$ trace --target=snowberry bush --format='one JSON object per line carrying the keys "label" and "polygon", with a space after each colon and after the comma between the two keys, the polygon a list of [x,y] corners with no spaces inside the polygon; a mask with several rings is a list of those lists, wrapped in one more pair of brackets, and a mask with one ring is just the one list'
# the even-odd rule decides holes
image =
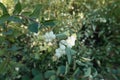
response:
{"label": "snowberry bush", "polygon": [[119,14],[120,8],[120,4],[119,0],[113,1],[115,0],[104,0],[98,1],[92,0],[86,1],[88,0],[30,0],[32,1],[26,0],[16,0],[11,2],[11,4],[7,4],[7,0],[2,0],[0,3],[0,80],[119,80],[120,76],[119,62],[120,62],[119,58],[120,48],[119,43],[120,45],[120,36],[119,32],[120,32],[119,26],[120,26],[119,20],[120,20]]}

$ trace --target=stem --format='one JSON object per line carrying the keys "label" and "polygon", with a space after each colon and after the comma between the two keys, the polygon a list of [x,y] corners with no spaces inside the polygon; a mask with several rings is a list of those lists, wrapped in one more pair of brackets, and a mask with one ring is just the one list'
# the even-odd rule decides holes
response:
{"label": "stem", "polygon": [[23,17],[21,18],[27,19],[36,23],[40,24],[40,23],[33,19],[29,17],[22,15],[14,15],[16,16]]}

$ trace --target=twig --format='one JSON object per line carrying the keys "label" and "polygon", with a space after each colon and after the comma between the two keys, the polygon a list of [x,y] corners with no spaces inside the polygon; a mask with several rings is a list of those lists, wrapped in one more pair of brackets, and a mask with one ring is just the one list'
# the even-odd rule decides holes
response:
{"label": "twig", "polygon": [[40,23],[33,19],[29,17],[22,15],[16,15],[14,16],[19,16],[25,19],[27,19],[36,23],[40,24]]}

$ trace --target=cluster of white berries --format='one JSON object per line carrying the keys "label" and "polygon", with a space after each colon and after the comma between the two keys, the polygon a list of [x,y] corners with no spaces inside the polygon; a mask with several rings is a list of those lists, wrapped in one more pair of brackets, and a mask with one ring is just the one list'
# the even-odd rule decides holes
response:
{"label": "cluster of white berries", "polygon": [[18,71],[19,71],[19,67],[15,67],[15,70]]}
{"label": "cluster of white berries", "polygon": [[69,38],[65,40],[61,40],[59,44],[59,48],[57,49],[56,49],[55,53],[56,51],[55,56],[58,58],[62,57],[61,56],[66,54],[65,51],[66,47],[72,48],[75,44],[76,36],[75,34],[73,35],[69,37],[67,37]]}
{"label": "cluster of white berries", "polygon": [[[55,56],[58,58],[62,57],[61,56],[66,54],[65,50],[67,46],[68,47],[71,48],[75,45],[76,35],[77,34],[74,34],[72,35],[65,40],[61,40],[59,43],[59,49],[58,47],[55,51]],[[56,35],[52,32],[54,31],[50,31],[50,32],[45,33],[44,38],[46,42],[52,42],[56,37]]]}
{"label": "cluster of white berries", "polygon": [[65,54],[65,47],[66,49],[65,45],[61,44],[58,45],[61,46],[54,51],[56,52],[55,55],[58,59],[59,58],[63,55]]}
{"label": "cluster of white berries", "polygon": [[46,33],[45,33],[44,37],[46,42],[50,42],[56,38],[55,33],[54,35],[53,31],[51,31]]}

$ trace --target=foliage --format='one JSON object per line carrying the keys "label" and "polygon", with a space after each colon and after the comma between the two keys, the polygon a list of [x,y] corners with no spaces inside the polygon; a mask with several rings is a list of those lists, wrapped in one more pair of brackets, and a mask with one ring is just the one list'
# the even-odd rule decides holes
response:
{"label": "foliage", "polygon": [[[120,61],[119,57],[120,57],[120,28],[120,13],[119,15],[120,7],[120,0],[97,0],[99,1],[93,0],[33,0],[15,0],[8,2],[6,2],[10,0],[5,0],[0,3],[0,80],[58,80],[119,80],[120,76],[120,64],[119,66]],[[48,38],[51,40],[44,40]],[[71,36],[75,35],[75,37]]]}

